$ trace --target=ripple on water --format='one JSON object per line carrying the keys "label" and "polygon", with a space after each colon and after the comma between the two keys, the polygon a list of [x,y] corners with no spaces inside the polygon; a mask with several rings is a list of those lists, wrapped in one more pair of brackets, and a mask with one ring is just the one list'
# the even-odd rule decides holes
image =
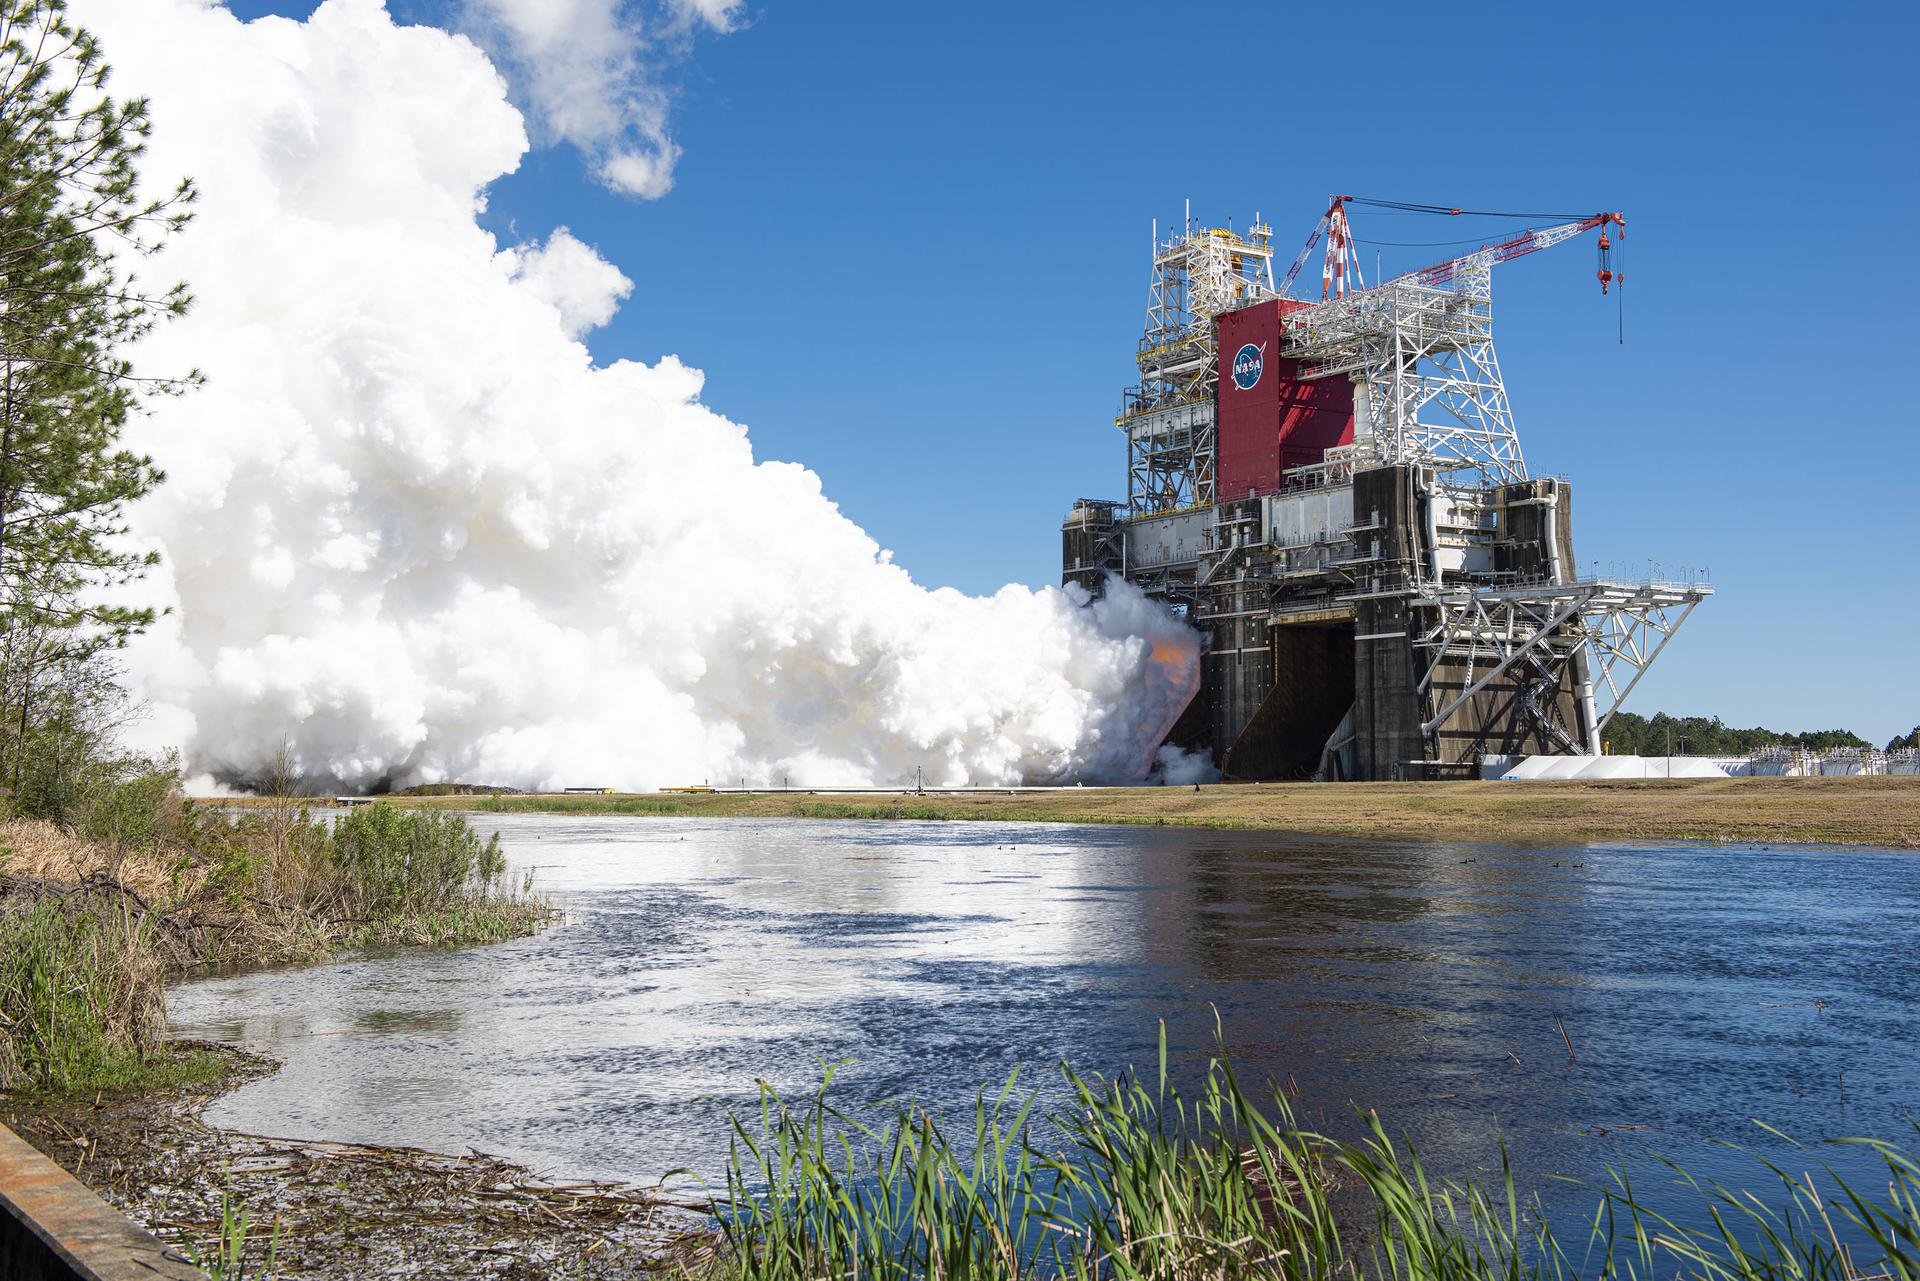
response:
{"label": "ripple on water", "polygon": [[[1335,1129],[1351,1125],[1350,1101],[1375,1107],[1442,1169],[1491,1169],[1497,1126],[1523,1175],[1596,1173],[1601,1163],[1653,1148],[1714,1171],[1727,1165],[1712,1139],[1771,1144],[1750,1117],[1802,1136],[1913,1133],[1905,1111],[1920,1101],[1920,965],[1914,945],[1920,859],[1884,852],[1715,846],[1541,848],[1405,844],[1163,829],[478,815],[568,912],[568,923],[537,938],[460,951],[371,956],[311,969],[215,978],[179,987],[170,1001],[177,1032],[235,1042],[284,1059],[287,1068],[216,1103],[210,1120],[254,1131],[492,1151],[562,1175],[645,1178],[679,1166],[714,1172],[725,1153],[724,1109],[752,1103],[759,1079],[801,1093],[834,1061],[847,1100],[915,1099],[951,1110],[1024,1063],[1026,1081],[1045,1084],[1063,1057],[1097,1073],[1152,1060],[1161,1017],[1183,1075],[1204,1071],[1217,1007],[1242,1074],[1291,1082],[1307,1120]],[[1580,1056],[1569,1064],[1556,1014]]]}

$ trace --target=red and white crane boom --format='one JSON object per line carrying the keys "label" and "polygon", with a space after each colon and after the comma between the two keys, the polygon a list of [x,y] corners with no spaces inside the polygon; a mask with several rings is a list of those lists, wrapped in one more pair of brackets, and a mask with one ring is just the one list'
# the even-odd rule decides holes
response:
{"label": "red and white crane boom", "polygon": [[1607,230],[1609,225],[1619,226],[1624,234],[1624,215],[1618,212],[1602,212],[1537,231],[1529,229],[1497,244],[1485,246],[1470,254],[1404,274],[1395,279],[1433,287],[1445,287],[1465,270],[1480,269],[1515,259],[1550,247],[1596,227],[1600,228],[1598,277],[1604,295],[1612,283],[1622,277],[1612,270],[1611,243]]}
{"label": "red and white crane boom", "polygon": [[[1496,244],[1486,245],[1468,254],[1394,277],[1392,281],[1402,281],[1445,288],[1464,272],[1483,269],[1550,247],[1586,231],[1599,228],[1597,277],[1604,293],[1624,275],[1613,270],[1609,226],[1617,227],[1624,237],[1624,214],[1605,210],[1539,230],[1528,229]],[[1349,204],[1375,205],[1410,212],[1423,212],[1449,216],[1515,216],[1442,207],[1360,199],[1336,194],[1282,280],[1279,293],[1290,297],[1293,285],[1316,246],[1325,240],[1322,301],[1349,295],[1360,285],[1358,261],[1345,207]]]}
{"label": "red and white crane boom", "polygon": [[[1282,312],[1280,354],[1294,361],[1304,381],[1345,375],[1354,384],[1354,444],[1328,453],[1329,464],[1412,463],[1450,477],[1477,472],[1482,484],[1507,484],[1528,478],[1492,339],[1491,267],[1551,247],[1597,227],[1600,233],[1598,278],[1604,292],[1621,278],[1612,267],[1610,230],[1624,227],[1624,217],[1615,211],[1584,215],[1499,214],[1335,196],[1286,280],[1292,283],[1318,240],[1327,242],[1321,301]],[[1351,203],[1448,216],[1566,219],[1366,287],[1360,287],[1344,208]]]}

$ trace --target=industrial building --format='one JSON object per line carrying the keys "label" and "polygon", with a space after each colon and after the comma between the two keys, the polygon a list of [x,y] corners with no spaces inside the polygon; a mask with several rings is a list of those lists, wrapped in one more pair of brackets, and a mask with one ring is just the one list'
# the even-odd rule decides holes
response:
{"label": "industrial building", "polygon": [[[1482,757],[1601,753],[1606,722],[1710,588],[1703,581],[1626,581],[1578,574],[1574,557],[1572,485],[1528,472],[1493,345],[1490,277],[1497,264],[1597,231],[1602,289],[1614,283],[1609,235],[1625,229],[1614,212],[1571,219],[1369,287],[1361,280],[1346,213],[1354,198],[1335,197],[1291,269],[1276,283],[1270,228],[1258,219],[1243,232],[1187,221],[1165,238],[1155,228],[1146,321],[1136,356],[1139,375],[1115,420],[1126,440],[1127,498],[1077,500],[1063,524],[1063,579],[1099,594],[1110,575],[1133,583],[1191,622],[1204,636],[1203,685],[1168,741],[1210,752],[1226,778],[1382,779],[1477,776]],[[1320,299],[1293,296],[1302,265],[1324,243]]]}

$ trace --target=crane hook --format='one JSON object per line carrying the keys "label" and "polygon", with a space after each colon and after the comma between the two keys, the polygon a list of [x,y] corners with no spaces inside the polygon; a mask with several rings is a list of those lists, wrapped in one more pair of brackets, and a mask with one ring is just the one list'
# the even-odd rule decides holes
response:
{"label": "crane hook", "polygon": [[1598,247],[1598,265],[1597,276],[1602,288],[1603,296],[1609,292],[1610,285],[1617,279],[1623,280],[1623,275],[1617,275],[1612,269],[1611,243],[1607,231],[1608,223],[1618,223],[1624,238],[1624,218],[1616,213],[1601,214]]}

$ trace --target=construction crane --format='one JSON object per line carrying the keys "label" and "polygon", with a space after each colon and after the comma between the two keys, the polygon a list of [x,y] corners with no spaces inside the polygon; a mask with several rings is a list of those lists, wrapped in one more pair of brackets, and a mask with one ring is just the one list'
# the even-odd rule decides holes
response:
{"label": "construction crane", "polygon": [[1613,268],[1611,226],[1624,238],[1625,221],[1623,213],[1607,211],[1584,216],[1516,214],[1357,198],[1349,195],[1335,195],[1281,282],[1280,294],[1292,297],[1292,287],[1318,244],[1325,240],[1322,301],[1345,296],[1357,287],[1364,289],[1345,206],[1351,204],[1452,217],[1555,217],[1569,219],[1540,231],[1529,229],[1495,244],[1485,245],[1476,251],[1393,278],[1436,287],[1446,287],[1462,272],[1502,263],[1545,249],[1592,229],[1599,228],[1597,278],[1605,295],[1614,283],[1624,281],[1624,275]]}
{"label": "construction crane", "polygon": [[[1491,323],[1491,267],[1559,244],[1596,227],[1600,233],[1598,278],[1604,292],[1623,277],[1613,269],[1610,229],[1624,229],[1624,215],[1614,211],[1587,215],[1511,214],[1335,196],[1285,279],[1293,282],[1317,243],[1324,240],[1323,299],[1283,314],[1281,354],[1300,362],[1300,378],[1311,380],[1338,375],[1351,379],[1355,388],[1355,461],[1415,463],[1449,476],[1472,472],[1484,484],[1515,483],[1528,476],[1493,345]],[[1462,255],[1365,287],[1357,272],[1345,207],[1352,204],[1453,217],[1564,218],[1540,231],[1530,229]]]}
{"label": "construction crane", "polygon": [[1602,212],[1537,231],[1530,229],[1499,243],[1482,247],[1474,253],[1415,271],[1398,278],[1433,287],[1446,287],[1464,270],[1476,269],[1510,261],[1553,246],[1591,229],[1599,228],[1597,278],[1605,295],[1613,282],[1624,279],[1623,274],[1614,272],[1612,262],[1612,243],[1607,231],[1610,225],[1619,227],[1624,237],[1624,214],[1617,212]]}

